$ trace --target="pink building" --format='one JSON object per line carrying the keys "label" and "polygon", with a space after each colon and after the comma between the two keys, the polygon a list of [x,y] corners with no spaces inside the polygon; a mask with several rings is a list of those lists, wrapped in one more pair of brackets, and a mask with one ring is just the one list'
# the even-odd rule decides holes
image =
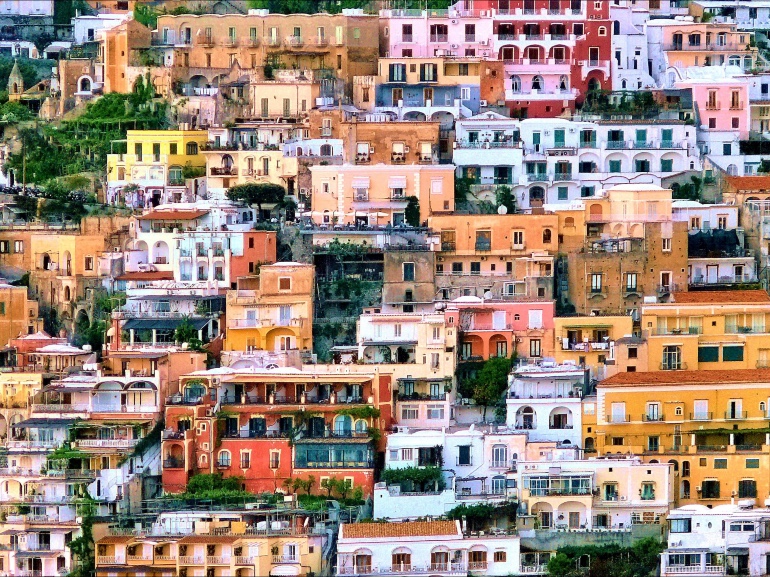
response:
{"label": "pink building", "polygon": [[554,355],[554,301],[534,301],[514,302],[485,300],[475,297],[461,297],[448,303],[445,312],[447,324],[458,326],[458,343],[461,361],[482,360],[497,356],[510,357],[515,350],[519,357],[537,359]]}
{"label": "pink building", "polygon": [[380,15],[380,37],[386,41],[383,57],[429,57],[442,56],[487,57],[494,58],[495,54],[490,45],[493,27],[492,11],[468,10],[462,1],[447,10],[411,10],[397,9],[381,10]]}

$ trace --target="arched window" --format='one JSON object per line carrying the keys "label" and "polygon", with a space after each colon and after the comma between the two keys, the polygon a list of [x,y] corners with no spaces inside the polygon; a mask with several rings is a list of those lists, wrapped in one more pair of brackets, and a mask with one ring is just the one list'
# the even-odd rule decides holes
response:
{"label": "arched window", "polygon": [[690,474],[690,462],[688,461],[683,461],[681,464],[682,477],[688,477]]}
{"label": "arched window", "polygon": [[574,227],[575,225],[575,223],[574,218],[570,217],[566,217],[568,218],[565,218],[564,225],[566,227]]}
{"label": "arched window", "polygon": [[505,493],[505,477],[501,475],[497,475],[492,478],[492,494],[501,494]]}
{"label": "arched window", "polygon": [[552,239],[552,233],[550,229],[547,229],[543,230],[543,244],[547,244],[551,243]]}
{"label": "arched window", "polygon": [[686,499],[690,498],[690,481],[688,480],[683,480],[682,483],[681,493],[680,498]]}
{"label": "arched window", "polygon": [[334,421],[334,434],[342,436],[350,436],[352,429],[352,418],[348,415],[338,415]]}
{"label": "arched window", "polygon": [[613,24],[613,35],[619,35],[620,33],[620,22],[618,21],[614,21]]}
{"label": "arched window", "polygon": [[766,403],[764,402],[760,402],[759,405],[759,410],[764,413],[766,410]]}
{"label": "arched window", "polygon": [[355,432],[358,434],[363,434],[367,433],[368,430],[368,426],[365,420],[360,419],[355,422]]}
{"label": "arched window", "polygon": [[332,156],[332,146],[328,144],[325,144],[321,146],[320,151],[320,155],[323,156]]}
{"label": "arched window", "polygon": [[195,142],[189,142],[186,146],[186,154],[189,155],[197,155],[198,153],[198,144]]}
{"label": "arched window", "polygon": [[80,91],[83,92],[90,92],[91,90],[91,82],[89,78],[86,77],[81,79],[80,84]]}
{"label": "arched window", "polygon": [[601,89],[601,85],[598,79],[594,77],[589,81],[588,86],[588,90],[592,92],[595,92],[600,90]]}
{"label": "arched window", "polygon": [[569,89],[569,80],[567,76],[565,75],[561,75],[559,83],[559,87],[561,91],[568,91]]}
{"label": "arched window", "polygon": [[181,166],[170,166],[169,169],[169,184],[176,183],[174,184],[183,183],[183,170]]}
{"label": "arched window", "polygon": [[607,31],[606,27],[602,26],[598,28],[598,35],[601,36],[605,36],[607,35]]}
{"label": "arched window", "polygon": [[682,416],[683,414],[683,409],[681,406],[675,408],[675,416]]}
{"label": "arched window", "polygon": [[621,83],[621,87],[624,91],[625,90],[627,89],[627,80],[625,79],[623,79]]}
{"label": "arched window", "polygon": [[521,79],[519,76],[515,75],[511,77],[511,86],[513,93],[517,93],[521,92],[521,85],[522,87]]}
{"label": "arched window", "polygon": [[65,286],[64,291],[64,299],[67,303],[68,302],[71,300],[71,293],[70,288],[69,286]]}
{"label": "arched window", "polygon": [[231,463],[231,455],[230,451],[226,450],[221,450],[218,455],[217,466],[224,468],[230,467]]}
{"label": "arched window", "polygon": [[533,77],[532,84],[532,90],[541,90],[543,86],[543,80],[541,76],[537,75]]}

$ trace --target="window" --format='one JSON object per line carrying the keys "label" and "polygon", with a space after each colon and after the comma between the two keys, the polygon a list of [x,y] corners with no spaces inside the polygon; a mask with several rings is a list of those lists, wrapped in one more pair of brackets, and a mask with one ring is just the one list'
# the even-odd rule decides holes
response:
{"label": "window", "polygon": [[745,468],[750,469],[758,469],[759,467],[759,459],[757,458],[747,458],[745,462]]}
{"label": "window", "polygon": [[719,346],[699,346],[698,349],[698,363],[711,362],[718,362],[719,358]]}
{"label": "window", "polygon": [[718,499],[720,496],[720,482],[717,480],[703,480],[701,487],[701,499]]}
{"label": "window", "polygon": [[638,273],[626,273],[626,291],[636,291],[637,289]]}
{"label": "window", "polygon": [[727,459],[725,458],[715,458],[714,461],[714,469],[727,469]]}
{"label": "window", "polygon": [[620,173],[621,171],[621,161],[619,160],[610,160],[609,163],[609,172],[612,173]]}
{"label": "window", "polygon": [[[507,551],[495,551],[494,554],[494,562],[506,562],[507,557],[506,552]],[[494,486],[494,481],[497,479],[493,479],[493,484]]]}
{"label": "window", "polygon": [[663,238],[662,241],[662,251],[665,252],[669,252],[672,250],[671,247],[672,246],[671,242],[671,238]]}
{"label": "window", "polygon": [[655,487],[654,483],[648,482],[642,482],[641,487],[640,494],[641,500],[655,500]]}
{"label": "window", "polygon": [[231,454],[228,450],[224,450],[219,453],[217,462],[217,466],[224,468],[230,467],[231,463]]}
{"label": "window", "polygon": [[279,280],[279,290],[283,291],[287,291],[291,290],[291,278],[289,277],[280,277]]}
{"label": "window", "polygon": [[673,160],[671,159],[662,159],[661,162],[661,172],[673,172]]}
{"label": "window", "polygon": [[664,347],[662,361],[661,370],[682,370],[681,353],[681,347],[676,345],[669,345]]}
{"label": "window", "polygon": [[670,519],[670,533],[691,533],[691,518],[684,518],[682,519]]}
{"label": "window", "polygon": [[84,267],[86,271],[92,271],[94,265],[92,256],[86,256],[85,259]]}
{"label": "window", "polygon": [[472,261],[470,264],[470,269],[471,275],[480,275],[481,269],[481,263],[478,261]]}
{"label": "window", "polygon": [[657,436],[649,436],[648,439],[647,446],[647,450],[653,452],[657,452],[659,449],[659,437]]}
{"label": "window", "polygon": [[744,360],[744,347],[741,345],[725,345],[722,347],[723,361],[726,362],[735,362]]}
{"label": "window", "polygon": [[198,144],[195,142],[191,142],[186,144],[186,154],[189,155],[197,155],[198,153]]}
{"label": "window", "polygon": [[471,455],[471,445],[464,445],[458,447],[457,465],[462,466],[469,466],[472,464]]}
{"label": "window", "polygon": [[559,186],[557,190],[557,199],[560,200],[568,200],[568,187],[563,186]]}
{"label": "window", "polygon": [[415,263],[411,262],[404,262],[403,265],[403,281],[415,281]]}
{"label": "window", "polygon": [[530,356],[536,358],[541,356],[541,339],[530,339]]}
{"label": "window", "polygon": [[401,420],[415,420],[419,418],[419,412],[417,406],[406,406],[406,405],[402,407],[401,416]]}
{"label": "window", "polygon": [[591,273],[591,293],[602,293],[602,273]]}
{"label": "window", "polygon": [[242,469],[246,469],[250,468],[250,452],[246,451],[242,451],[244,452],[241,452],[241,467]]}
{"label": "window", "polygon": [[523,247],[524,243],[524,231],[513,231],[513,244],[514,248]]}
{"label": "window", "polygon": [[[757,482],[753,479],[741,479],[738,483],[738,498],[743,499],[753,498],[757,496]],[[754,524],[749,525],[749,530],[752,531],[754,530]]]}
{"label": "window", "polygon": [[271,451],[269,457],[269,467],[272,469],[278,469],[280,465],[280,452],[276,451]]}
{"label": "window", "polygon": [[24,249],[24,244],[22,240],[18,240],[14,241],[14,252],[17,253],[23,253]]}
{"label": "window", "polygon": [[629,347],[628,350],[628,359],[637,359],[638,357],[638,349],[635,347]]}
{"label": "window", "polygon": [[444,405],[428,405],[427,410],[427,419],[432,420],[443,420],[445,414],[444,410]]}

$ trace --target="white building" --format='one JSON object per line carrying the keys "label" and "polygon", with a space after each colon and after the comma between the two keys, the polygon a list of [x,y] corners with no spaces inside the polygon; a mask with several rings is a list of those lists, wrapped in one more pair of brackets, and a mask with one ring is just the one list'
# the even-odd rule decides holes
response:
{"label": "white building", "polygon": [[55,0],[0,0],[0,16],[53,16],[54,12],[54,4]]}
{"label": "white building", "polygon": [[96,42],[98,39],[97,31],[102,30],[109,30],[121,24],[131,17],[127,14],[105,14],[94,15],[81,15],[77,16],[72,19],[73,33],[74,44],[83,44],[87,42]]}
{"label": "white building", "polygon": [[586,376],[585,370],[574,365],[555,365],[551,363],[544,363],[540,365],[524,365],[518,368],[509,377],[509,388],[506,402],[507,408],[507,424],[509,429],[526,432],[530,441],[547,441],[561,443],[567,445],[580,446],[582,441],[582,413],[581,406]]}
{"label": "white building", "polygon": [[661,554],[661,576],[684,574],[701,577],[719,575],[744,575],[757,576],[766,575],[770,560],[770,508],[754,508],[754,499],[747,499],[734,504],[721,505],[710,508],[703,505],[689,505],[670,511],[668,518],[669,528],[667,549]]}
{"label": "white building", "polygon": [[617,5],[613,3],[610,7],[610,18],[613,22],[612,47],[613,62],[612,71],[612,91],[629,91],[655,88],[655,82],[648,72],[648,50],[647,37],[643,26],[638,23],[639,18],[638,14],[645,12],[638,9],[635,4]]}
{"label": "white building", "polygon": [[520,552],[519,537],[515,535],[482,535],[464,534],[459,521],[417,521],[398,523],[377,523],[341,524],[337,544],[337,562],[336,575],[390,575],[394,573],[408,577],[430,574],[464,575],[468,573],[501,576],[516,574],[520,572]]}

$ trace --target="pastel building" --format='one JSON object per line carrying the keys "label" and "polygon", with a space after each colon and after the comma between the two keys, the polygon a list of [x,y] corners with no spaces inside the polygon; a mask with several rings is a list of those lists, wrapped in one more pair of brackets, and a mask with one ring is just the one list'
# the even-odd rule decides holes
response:
{"label": "pastel building", "polygon": [[380,165],[372,166],[345,164],[340,166],[320,165],[311,167],[312,181],[312,219],[314,223],[331,228],[336,225],[358,225],[369,226],[386,225],[397,226],[406,224],[405,211],[409,197],[416,197],[419,204],[421,223],[435,214],[451,212],[454,208],[454,167],[447,165]]}

